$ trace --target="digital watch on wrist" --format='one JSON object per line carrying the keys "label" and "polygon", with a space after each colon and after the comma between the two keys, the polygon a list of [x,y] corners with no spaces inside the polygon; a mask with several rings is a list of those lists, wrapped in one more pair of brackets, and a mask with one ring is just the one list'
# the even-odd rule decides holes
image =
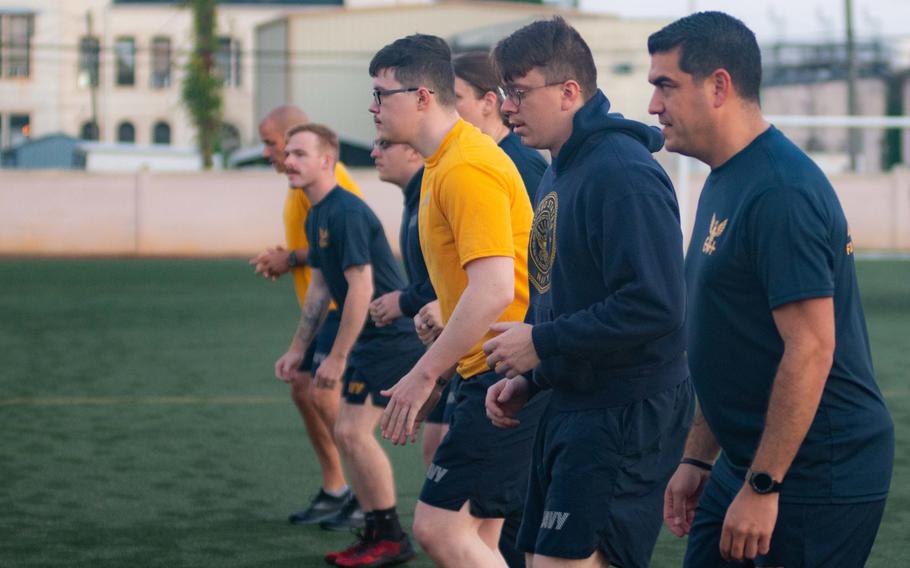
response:
{"label": "digital watch on wrist", "polygon": [[288,255],[287,262],[288,266],[292,268],[298,266],[298,259],[294,250],[292,250]]}

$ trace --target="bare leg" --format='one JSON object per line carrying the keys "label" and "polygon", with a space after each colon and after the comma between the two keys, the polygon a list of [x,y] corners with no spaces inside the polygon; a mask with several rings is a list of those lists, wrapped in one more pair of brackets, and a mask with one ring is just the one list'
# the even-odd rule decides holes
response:
{"label": "bare leg", "polygon": [[354,490],[363,511],[374,511],[378,509],[387,509],[395,506],[395,489],[392,468],[387,456],[374,435],[384,408],[376,406],[368,399],[364,405],[342,403],[335,429],[335,438]]}
{"label": "bare leg", "polygon": [[503,519],[480,519],[470,515],[468,502],[458,511],[451,511],[431,506],[418,500],[415,512],[414,534],[422,547],[431,557],[436,564],[448,568],[456,568],[468,566],[480,566],[494,568],[502,568],[506,566],[504,559],[497,549],[499,534],[495,527],[501,525]]}
{"label": "bare leg", "polygon": [[340,456],[333,437],[333,431],[340,404],[340,385],[334,389],[315,388],[311,374],[300,372],[291,383],[290,394],[305,424],[307,433],[320,465],[323,479],[323,489],[330,491],[338,491],[346,485]]}

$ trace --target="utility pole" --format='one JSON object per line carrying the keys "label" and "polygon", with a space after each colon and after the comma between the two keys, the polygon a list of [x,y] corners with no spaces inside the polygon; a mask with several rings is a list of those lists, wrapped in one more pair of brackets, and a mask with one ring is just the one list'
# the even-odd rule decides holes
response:
{"label": "utility pole", "polygon": [[[848,115],[852,117],[858,115],[856,92],[857,72],[856,50],[853,23],[853,11],[852,0],[844,0],[846,27],[847,86],[847,97]],[[850,171],[857,172],[858,156],[860,149],[859,131],[855,128],[848,128],[848,146]]]}

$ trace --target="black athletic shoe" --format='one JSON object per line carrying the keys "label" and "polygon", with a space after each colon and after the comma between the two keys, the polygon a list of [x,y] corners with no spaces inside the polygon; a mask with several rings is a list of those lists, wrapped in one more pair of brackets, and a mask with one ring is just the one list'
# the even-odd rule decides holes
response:
{"label": "black athletic shoe", "polygon": [[365,519],[363,510],[360,508],[356,496],[352,495],[340,510],[330,518],[326,519],[319,523],[320,527],[325,530],[342,531],[347,531],[351,529],[361,529],[365,527]]}
{"label": "black athletic shoe", "polygon": [[314,496],[308,508],[304,510],[291,514],[287,520],[292,524],[316,524],[336,516],[340,511],[344,510],[345,506],[353,497],[350,488],[343,495],[336,497],[329,495],[322,489]]}

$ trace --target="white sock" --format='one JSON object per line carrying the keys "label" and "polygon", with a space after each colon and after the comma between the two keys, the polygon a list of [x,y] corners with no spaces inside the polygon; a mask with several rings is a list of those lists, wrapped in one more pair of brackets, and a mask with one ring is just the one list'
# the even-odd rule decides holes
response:
{"label": "white sock", "polygon": [[349,486],[345,485],[340,488],[340,489],[332,491],[323,488],[323,491],[330,496],[337,498],[344,496],[349,490]]}

